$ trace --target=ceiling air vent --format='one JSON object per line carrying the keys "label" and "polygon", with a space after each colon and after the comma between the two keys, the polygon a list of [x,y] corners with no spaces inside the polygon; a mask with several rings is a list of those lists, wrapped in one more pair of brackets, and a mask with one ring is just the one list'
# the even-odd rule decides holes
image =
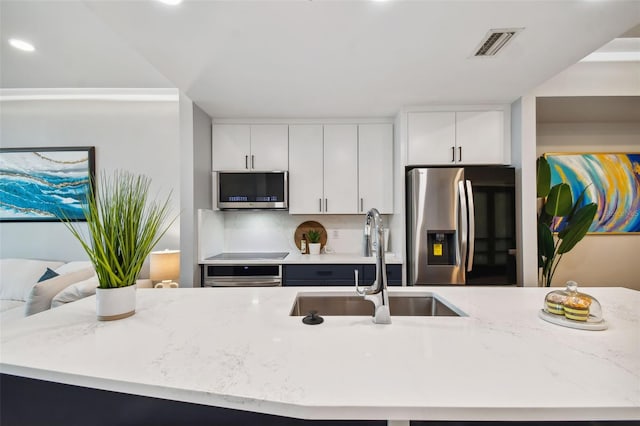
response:
{"label": "ceiling air vent", "polygon": [[474,56],[479,57],[494,56],[523,29],[521,28],[514,28],[510,29],[490,29],[476,50]]}

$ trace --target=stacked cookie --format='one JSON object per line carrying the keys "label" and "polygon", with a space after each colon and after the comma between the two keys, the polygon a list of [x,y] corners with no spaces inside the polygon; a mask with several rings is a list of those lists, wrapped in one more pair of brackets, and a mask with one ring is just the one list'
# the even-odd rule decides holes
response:
{"label": "stacked cookie", "polygon": [[545,300],[545,310],[551,314],[560,315],[564,315],[566,318],[577,321],[586,321],[589,317],[589,310],[592,300],[589,296],[580,293],[568,295],[561,291],[549,293]]}

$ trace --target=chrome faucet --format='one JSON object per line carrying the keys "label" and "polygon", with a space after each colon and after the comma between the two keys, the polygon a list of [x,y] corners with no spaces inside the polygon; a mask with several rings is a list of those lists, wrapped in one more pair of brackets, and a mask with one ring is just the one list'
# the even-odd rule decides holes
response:
{"label": "chrome faucet", "polygon": [[371,301],[374,305],[374,309],[373,322],[379,324],[391,324],[387,286],[386,268],[384,256],[384,230],[381,216],[377,209],[373,208],[367,213],[365,227],[371,229],[371,237],[368,243],[371,245],[376,257],[376,273],[375,280],[371,286],[359,287],[358,282],[358,271],[355,272],[355,284],[357,294],[363,296],[365,300]]}

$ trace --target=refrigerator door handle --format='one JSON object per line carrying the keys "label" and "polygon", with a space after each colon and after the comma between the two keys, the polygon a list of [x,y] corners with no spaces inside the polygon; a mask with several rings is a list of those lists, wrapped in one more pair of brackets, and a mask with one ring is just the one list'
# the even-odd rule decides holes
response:
{"label": "refrigerator door handle", "polygon": [[468,260],[467,271],[472,271],[473,266],[474,254],[475,232],[475,220],[474,199],[473,194],[472,185],[470,180],[466,180],[467,195],[468,203],[468,216],[469,220],[468,243],[469,248],[468,251]]}
{"label": "refrigerator door handle", "polygon": [[464,184],[464,181],[460,180],[458,183],[458,187],[460,207],[458,214],[459,215],[460,229],[459,243],[460,251],[460,262],[461,268],[465,268],[466,263],[467,249],[468,238],[467,231],[468,233],[467,224],[467,203]]}

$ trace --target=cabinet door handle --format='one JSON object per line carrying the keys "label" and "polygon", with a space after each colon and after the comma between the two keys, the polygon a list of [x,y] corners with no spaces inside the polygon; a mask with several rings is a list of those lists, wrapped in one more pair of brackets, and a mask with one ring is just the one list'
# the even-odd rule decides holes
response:
{"label": "cabinet door handle", "polygon": [[452,152],[452,159],[451,161],[452,163],[455,162],[455,147],[452,146],[451,148]]}
{"label": "cabinet door handle", "polygon": [[323,199],[319,198],[319,212],[322,212],[322,200]]}
{"label": "cabinet door handle", "polygon": [[457,148],[459,149],[459,160],[461,163],[462,159],[462,147]]}
{"label": "cabinet door handle", "polygon": [[329,199],[325,198],[325,212],[328,212],[328,200]]}
{"label": "cabinet door handle", "polygon": [[249,169],[248,164],[248,155],[245,155],[245,168],[248,169]]}
{"label": "cabinet door handle", "polygon": [[254,159],[254,155],[251,155],[251,168],[253,169],[255,168]]}
{"label": "cabinet door handle", "polygon": [[363,212],[363,198],[360,198],[360,211]]}

